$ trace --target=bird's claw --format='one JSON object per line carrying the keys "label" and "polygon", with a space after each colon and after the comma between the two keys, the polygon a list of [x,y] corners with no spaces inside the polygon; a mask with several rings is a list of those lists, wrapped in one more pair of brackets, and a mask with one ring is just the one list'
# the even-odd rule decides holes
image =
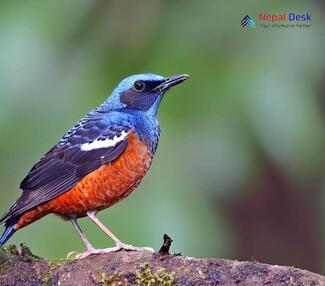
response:
{"label": "bird's claw", "polygon": [[120,248],[119,249],[119,250],[136,251],[140,251],[147,250],[145,251],[155,252],[155,250],[153,248],[149,247],[137,247],[130,245],[122,243],[115,246]]}
{"label": "bird's claw", "polygon": [[94,254],[97,254],[97,249],[93,248],[88,248],[88,250],[84,252],[78,253],[80,252],[73,251],[69,252],[67,256],[67,259],[77,259],[79,260],[87,257]]}
{"label": "bird's claw", "polygon": [[122,243],[120,243],[115,246],[110,248],[98,249],[89,249],[86,251],[81,253],[75,252],[77,251],[72,251],[68,253],[67,258],[77,259],[79,260],[87,257],[93,255],[99,254],[103,254],[120,251],[120,250],[133,251],[141,251],[145,250],[147,251],[154,252],[154,249],[150,247],[137,247],[130,245]]}
{"label": "bird's claw", "polygon": [[75,251],[72,251],[68,253],[66,258],[68,259],[72,258],[70,259],[76,258],[77,255],[79,254],[81,254]]}

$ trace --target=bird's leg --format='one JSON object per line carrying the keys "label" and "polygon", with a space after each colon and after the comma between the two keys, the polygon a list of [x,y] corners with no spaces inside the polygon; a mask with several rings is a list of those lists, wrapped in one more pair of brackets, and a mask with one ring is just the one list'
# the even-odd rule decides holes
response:
{"label": "bird's leg", "polygon": [[74,218],[72,219],[71,220],[71,221],[74,227],[75,227],[78,232],[78,233],[85,244],[88,250],[92,249],[96,249],[93,246],[86,237],[82,230],[77,222],[78,221]]}
{"label": "bird's leg", "polygon": [[102,224],[96,216],[96,212],[92,211],[88,211],[87,214],[90,219],[98,226],[114,241],[116,245],[121,244],[123,244],[109,229]]}
{"label": "bird's leg", "polygon": [[67,258],[72,257],[79,259],[86,257],[92,254],[96,253],[96,249],[94,247],[89,241],[86,237],[79,225],[76,218],[71,218],[71,221],[73,225],[77,231],[79,235],[85,244],[87,248],[87,251],[82,253],[77,253],[79,252],[72,251],[68,253]]}
{"label": "bird's leg", "polygon": [[90,219],[96,224],[114,241],[115,245],[115,247],[103,249],[99,249],[95,251],[102,253],[106,253],[118,251],[122,249],[127,250],[135,251],[142,250],[147,250],[153,252],[155,250],[149,247],[137,247],[123,243],[106,227],[102,224],[96,216],[96,212],[92,211],[88,211],[87,214]]}

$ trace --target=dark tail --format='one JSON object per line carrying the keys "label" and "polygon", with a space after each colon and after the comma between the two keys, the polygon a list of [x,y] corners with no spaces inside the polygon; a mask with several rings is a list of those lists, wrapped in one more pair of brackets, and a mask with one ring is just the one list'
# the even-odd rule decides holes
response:
{"label": "dark tail", "polygon": [[1,236],[0,239],[0,247],[4,245],[9,238],[16,232],[16,228],[15,230],[14,226],[17,222],[19,220],[20,216],[12,216],[12,211],[16,208],[17,204],[16,202],[9,210],[9,211],[4,214],[0,219],[0,224],[4,224],[5,228],[5,230]]}
{"label": "dark tail", "polygon": [[3,246],[8,239],[14,234],[16,230],[14,229],[14,225],[8,225],[10,226],[6,226],[6,228],[0,239],[0,246]]}

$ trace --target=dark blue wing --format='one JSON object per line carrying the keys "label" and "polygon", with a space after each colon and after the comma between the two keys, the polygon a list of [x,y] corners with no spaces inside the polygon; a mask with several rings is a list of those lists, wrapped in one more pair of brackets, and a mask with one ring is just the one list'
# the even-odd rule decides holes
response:
{"label": "dark blue wing", "polygon": [[[101,119],[92,118],[80,122],[72,129],[46,154],[35,165],[21,183],[20,187],[23,191],[22,195],[5,216],[0,220],[3,221],[15,217],[38,205],[46,202],[69,190],[75,185],[84,177],[101,166],[116,159],[125,149],[127,145],[127,135],[131,128],[126,125],[113,124],[109,125]],[[101,144],[101,142],[110,142],[110,144]],[[94,142],[96,146],[92,148]],[[82,148],[86,146],[89,148]]]}

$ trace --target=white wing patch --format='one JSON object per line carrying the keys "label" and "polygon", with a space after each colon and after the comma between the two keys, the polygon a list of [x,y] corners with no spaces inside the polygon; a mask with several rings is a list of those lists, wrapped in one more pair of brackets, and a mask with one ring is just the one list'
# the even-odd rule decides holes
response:
{"label": "white wing patch", "polygon": [[115,135],[112,139],[100,140],[96,140],[90,143],[86,143],[82,144],[80,148],[81,148],[82,151],[90,151],[96,149],[107,148],[115,146],[118,143],[122,141],[127,137],[128,133],[124,131],[121,132],[120,136]]}

